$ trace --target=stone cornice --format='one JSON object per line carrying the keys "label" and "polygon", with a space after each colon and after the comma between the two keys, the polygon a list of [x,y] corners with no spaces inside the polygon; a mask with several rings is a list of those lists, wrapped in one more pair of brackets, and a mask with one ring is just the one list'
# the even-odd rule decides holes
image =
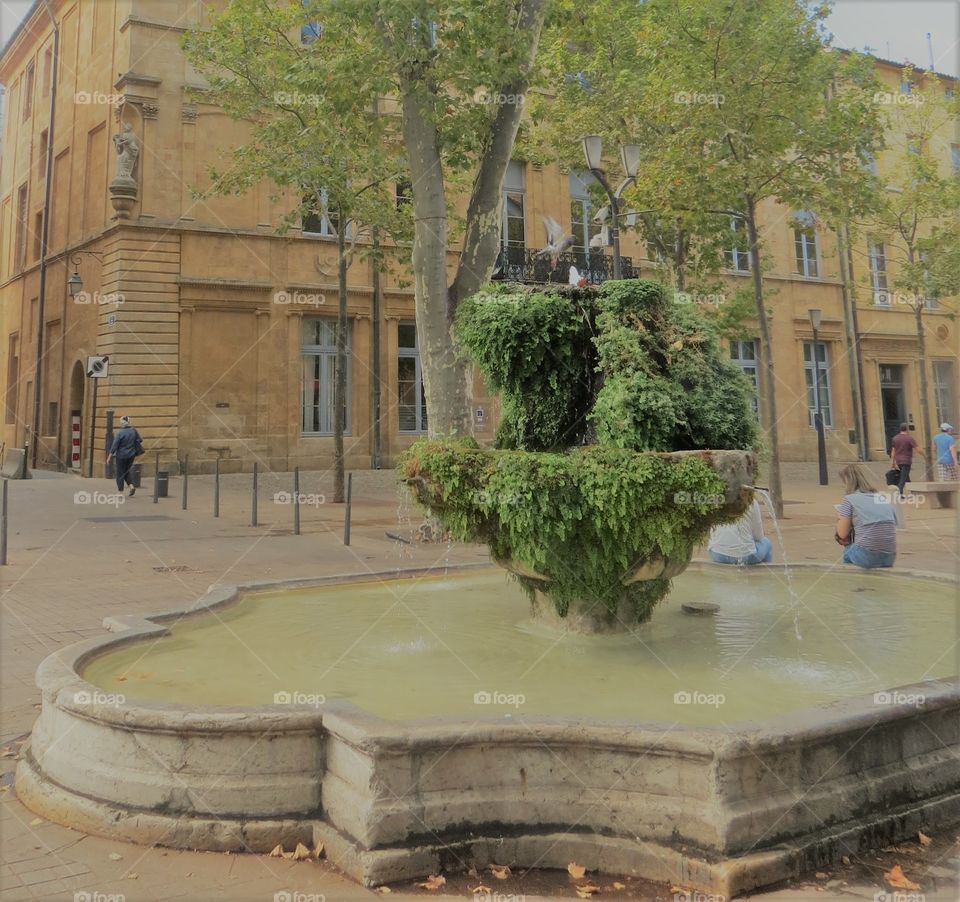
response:
{"label": "stone cornice", "polygon": [[149,19],[141,16],[130,15],[120,25],[119,30],[122,34],[132,25],[180,33],[184,33],[189,30],[189,27],[161,21]]}
{"label": "stone cornice", "polygon": [[120,92],[129,86],[141,86],[154,87],[158,86],[162,83],[162,79],[158,77],[149,75],[139,74],[132,71],[129,71],[119,76],[113,87]]}
{"label": "stone cornice", "polygon": [[179,275],[176,280],[179,285],[188,287],[203,288],[227,288],[235,290],[240,290],[260,292],[268,292],[274,289],[273,283],[255,281],[212,278],[184,275]]}

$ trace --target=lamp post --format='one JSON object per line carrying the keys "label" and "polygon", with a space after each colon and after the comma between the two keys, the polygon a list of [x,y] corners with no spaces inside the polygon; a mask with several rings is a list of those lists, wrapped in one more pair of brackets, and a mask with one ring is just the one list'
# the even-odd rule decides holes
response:
{"label": "lamp post", "polygon": [[602,167],[602,137],[598,135],[588,135],[581,139],[584,156],[588,170],[595,177],[606,193],[609,201],[611,221],[610,232],[613,249],[613,277],[618,280],[622,278],[622,266],[619,233],[620,199],[625,188],[635,180],[640,156],[640,146],[634,144],[622,145],[620,149],[621,162],[625,173],[625,179],[616,190],[612,188]]}
{"label": "lamp post", "polygon": [[822,316],[821,310],[815,308],[808,311],[813,333],[814,391],[816,408],[814,418],[817,435],[819,474],[819,484],[824,486],[828,485],[828,476],[826,454],[824,426],[822,412],[819,376],[819,350],[818,331],[821,324]]}

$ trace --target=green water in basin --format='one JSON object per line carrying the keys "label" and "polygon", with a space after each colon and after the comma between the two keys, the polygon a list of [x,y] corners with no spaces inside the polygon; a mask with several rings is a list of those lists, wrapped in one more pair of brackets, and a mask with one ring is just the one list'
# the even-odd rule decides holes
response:
{"label": "green water in basin", "polygon": [[[82,676],[106,691],[135,699],[197,705],[261,705],[289,699],[309,704],[342,698],[389,720],[451,715],[478,718],[542,714],[719,725],[758,718],[956,673],[956,611],[952,586],[886,574],[799,572],[793,578],[800,601],[798,638],[783,573],[719,568],[689,571],[675,579],[672,593],[632,635],[600,636],[563,635],[531,621],[525,594],[498,569],[453,576],[361,583],[248,595],[234,605],[167,625],[172,635],[131,645],[91,660]],[[692,616],[681,611],[682,602],[707,600],[721,606],[716,616]]]}

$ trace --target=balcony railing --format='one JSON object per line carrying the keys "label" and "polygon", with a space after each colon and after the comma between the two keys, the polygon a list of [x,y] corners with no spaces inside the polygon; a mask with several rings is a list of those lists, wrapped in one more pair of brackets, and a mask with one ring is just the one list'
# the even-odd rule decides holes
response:
{"label": "balcony railing", "polygon": [[[492,280],[531,283],[553,283],[568,284],[571,265],[576,267],[580,277],[586,280],[587,284],[596,285],[613,278],[613,258],[600,251],[570,251],[559,255],[556,267],[552,269],[550,258],[538,257],[538,251],[525,248],[508,247],[500,249]],[[632,258],[621,256],[622,277],[626,279],[638,277],[639,273],[634,270]]]}

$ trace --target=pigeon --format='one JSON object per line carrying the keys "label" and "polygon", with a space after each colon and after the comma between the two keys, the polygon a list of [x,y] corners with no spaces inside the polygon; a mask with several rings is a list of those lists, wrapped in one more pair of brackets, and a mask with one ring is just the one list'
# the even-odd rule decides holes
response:
{"label": "pigeon", "polygon": [[581,275],[575,266],[571,266],[569,271],[568,284],[575,287],[582,288],[586,287],[587,283],[587,279]]}
{"label": "pigeon", "polygon": [[603,225],[599,233],[595,235],[590,239],[589,246],[590,248],[597,249],[608,246],[610,242],[609,237],[609,229],[607,225]]}
{"label": "pigeon", "polygon": [[556,269],[559,255],[572,247],[575,241],[575,236],[571,234],[564,235],[563,229],[552,217],[544,215],[542,218],[547,232],[547,246],[536,254],[536,258],[550,257],[551,269]]}

